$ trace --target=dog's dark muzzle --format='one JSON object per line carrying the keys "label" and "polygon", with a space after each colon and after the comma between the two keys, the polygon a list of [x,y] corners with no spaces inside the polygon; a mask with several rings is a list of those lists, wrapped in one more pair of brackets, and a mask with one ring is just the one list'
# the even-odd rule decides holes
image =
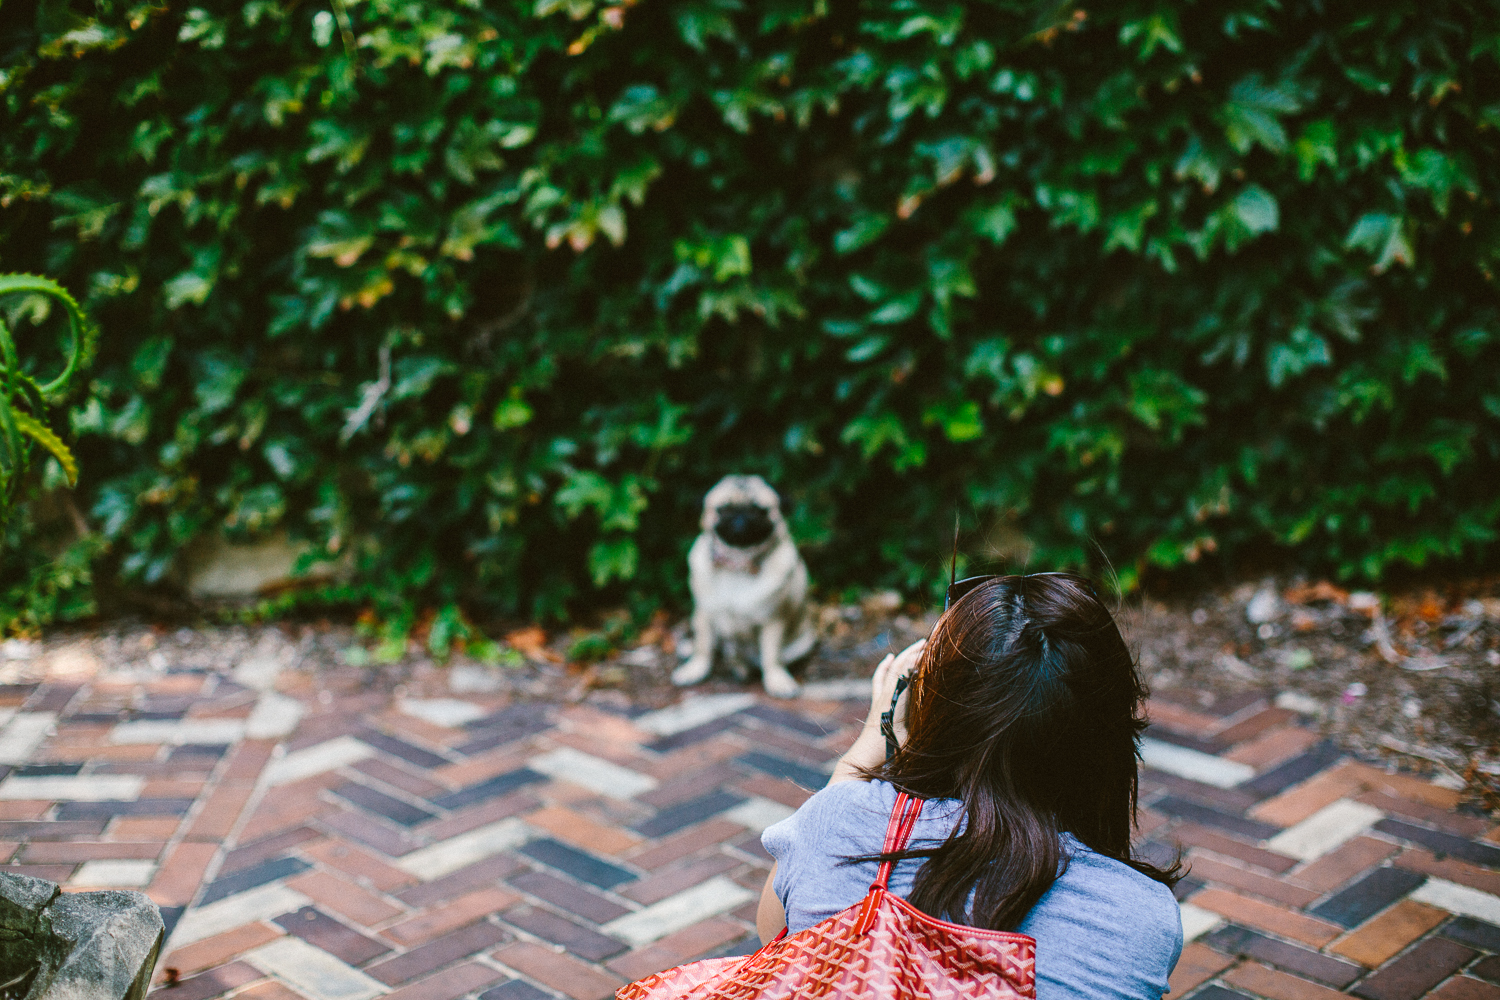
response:
{"label": "dog's dark muzzle", "polygon": [[754,504],[733,504],[721,506],[718,510],[714,530],[718,537],[728,545],[739,548],[755,546],[765,541],[773,532],[774,526],[768,511]]}

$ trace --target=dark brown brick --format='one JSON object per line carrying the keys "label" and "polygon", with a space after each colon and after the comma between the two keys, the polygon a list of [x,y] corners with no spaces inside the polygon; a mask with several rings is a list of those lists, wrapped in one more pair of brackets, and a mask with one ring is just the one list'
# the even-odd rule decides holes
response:
{"label": "dark brown brick", "polygon": [[501,918],[508,924],[542,939],[562,946],[573,954],[591,961],[601,961],[625,951],[628,947],[625,943],[546,911],[530,906],[519,906],[505,912]]}
{"label": "dark brown brick", "polygon": [[534,871],[508,878],[508,884],[519,891],[547,902],[561,909],[597,924],[601,924],[629,912],[629,908],[621,905],[590,889],[543,872]]}
{"label": "dark brown brick", "polygon": [[480,920],[395,957],[384,960],[365,970],[372,977],[389,986],[395,986],[508,940],[511,936],[498,926],[485,920]]}
{"label": "dark brown brick", "polygon": [[312,906],[306,906],[276,918],[274,922],[291,934],[339,958],[350,965],[360,965],[391,950],[388,946],[357,932]]}
{"label": "dark brown brick", "polygon": [[451,899],[504,878],[522,868],[522,864],[511,855],[501,854],[482,860],[434,881],[410,887],[393,894],[411,907],[420,908]]}
{"label": "dark brown brick", "polygon": [[1425,940],[1372,975],[1353,990],[1354,995],[1373,1000],[1415,1000],[1472,960],[1476,953],[1452,941],[1438,937]]}

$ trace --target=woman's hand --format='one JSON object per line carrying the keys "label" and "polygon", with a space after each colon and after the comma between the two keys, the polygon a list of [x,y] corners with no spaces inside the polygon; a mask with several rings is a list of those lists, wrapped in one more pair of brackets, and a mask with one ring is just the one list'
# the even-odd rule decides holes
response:
{"label": "woman's hand", "polygon": [[[916,664],[927,640],[919,640],[898,654],[888,655],[877,665],[872,680],[871,707],[863,728],[854,743],[838,762],[828,784],[860,777],[860,768],[875,768],[885,760],[886,745],[881,730],[881,715],[889,709],[898,679],[909,674]],[[894,729],[899,743],[904,741],[906,736],[905,721],[907,695],[904,691],[896,706]]]}
{"label": "woman's hand", "polygon": [[[878,733],[881,723],[881,715],[891,709],[891,700],[899,679],[910,676],[927,642],[923,639],[915,642],[897,654],[889,654],[879,662],[872,678],[871,706],[865,724],[866,729],[873,727]],[[905,721],[908,693],[904,690],[897,704],[894,719],[894,727],[899,744],[905,741]]]}

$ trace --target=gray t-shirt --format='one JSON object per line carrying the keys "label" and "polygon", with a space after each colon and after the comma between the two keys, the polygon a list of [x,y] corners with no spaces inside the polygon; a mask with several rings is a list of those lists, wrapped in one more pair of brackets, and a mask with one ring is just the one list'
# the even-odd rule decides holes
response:
{"label": "gray t-shirt", "polygon": [[[1063,835],[1070,860],[1066,870],[1016,929],[1036,939],[1037,1000],[1158,1000],[1166,992],[1168,976],[1180,955],[1183,943],[1179,909],[1169,889],[1120,862],[1091,851],[1069,835]],[[764,830],[761,843],[778,862],[773,888],[784,906],[790,931],[799,932],[849,907],[864,896],[877,873],[876,862],[839,866],[841,857],[879,853],[897,791],[888,783],[853,780],[833,784],[813,795],[790,817]],[[958,800],[932,800],[925,803],[909,846],[934,846],[946,839],[962,815]],[[920,860],[895,865],[889,890],[904,898],[910,895]]]}

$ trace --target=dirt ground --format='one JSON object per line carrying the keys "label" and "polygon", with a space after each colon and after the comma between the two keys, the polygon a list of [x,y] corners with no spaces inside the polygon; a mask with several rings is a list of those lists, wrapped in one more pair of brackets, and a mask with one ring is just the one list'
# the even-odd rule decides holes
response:
{"label": "dirt ground", "polygon": [[[1429,590],[1380,595],[1346,591],[1328,583],[1269,579],[1190,596],[1127,600],[1118,618],[1155,695],[1177,702],[1210,706],[1219,699],[1257,691],[1317,720],[1327,735],[1354,751],[1465,789],[1474,808],[1500,810],[1500,588],[1491,582],[1467,584],[1444,594]],[[377,689],[425,697],[483,691],[508,693],[520,700],[587,701],[618,712],[660,707],[680,697],[668,676],[688,646],[686,623],[661,620],[631,641],[591,663],[569,662],[568,651],[578,649],[581,632],[548,634],[533,626],[509,633],[506,665],[488,666],[459,654],[442,665],[416,649],[396,663],[374,664],[350,626],[326,622],[166,628],[137,620],[118,620],[88,631],[58,631],[38,641],[10,640],[0,645],[0,684],[88,675],[98,670],[148,673],[213,666],[251,656],[262,644],[293,639],[300,668],[311,671],[329,699],[345,691]],[[873,593],[860,603],[819,607],[820,647],[799,673],[813,683],[865,677],[881,656],[927,634],[936,616],[889,593]],[[735,691],[742,683],[721,667],[699,691]]]}

